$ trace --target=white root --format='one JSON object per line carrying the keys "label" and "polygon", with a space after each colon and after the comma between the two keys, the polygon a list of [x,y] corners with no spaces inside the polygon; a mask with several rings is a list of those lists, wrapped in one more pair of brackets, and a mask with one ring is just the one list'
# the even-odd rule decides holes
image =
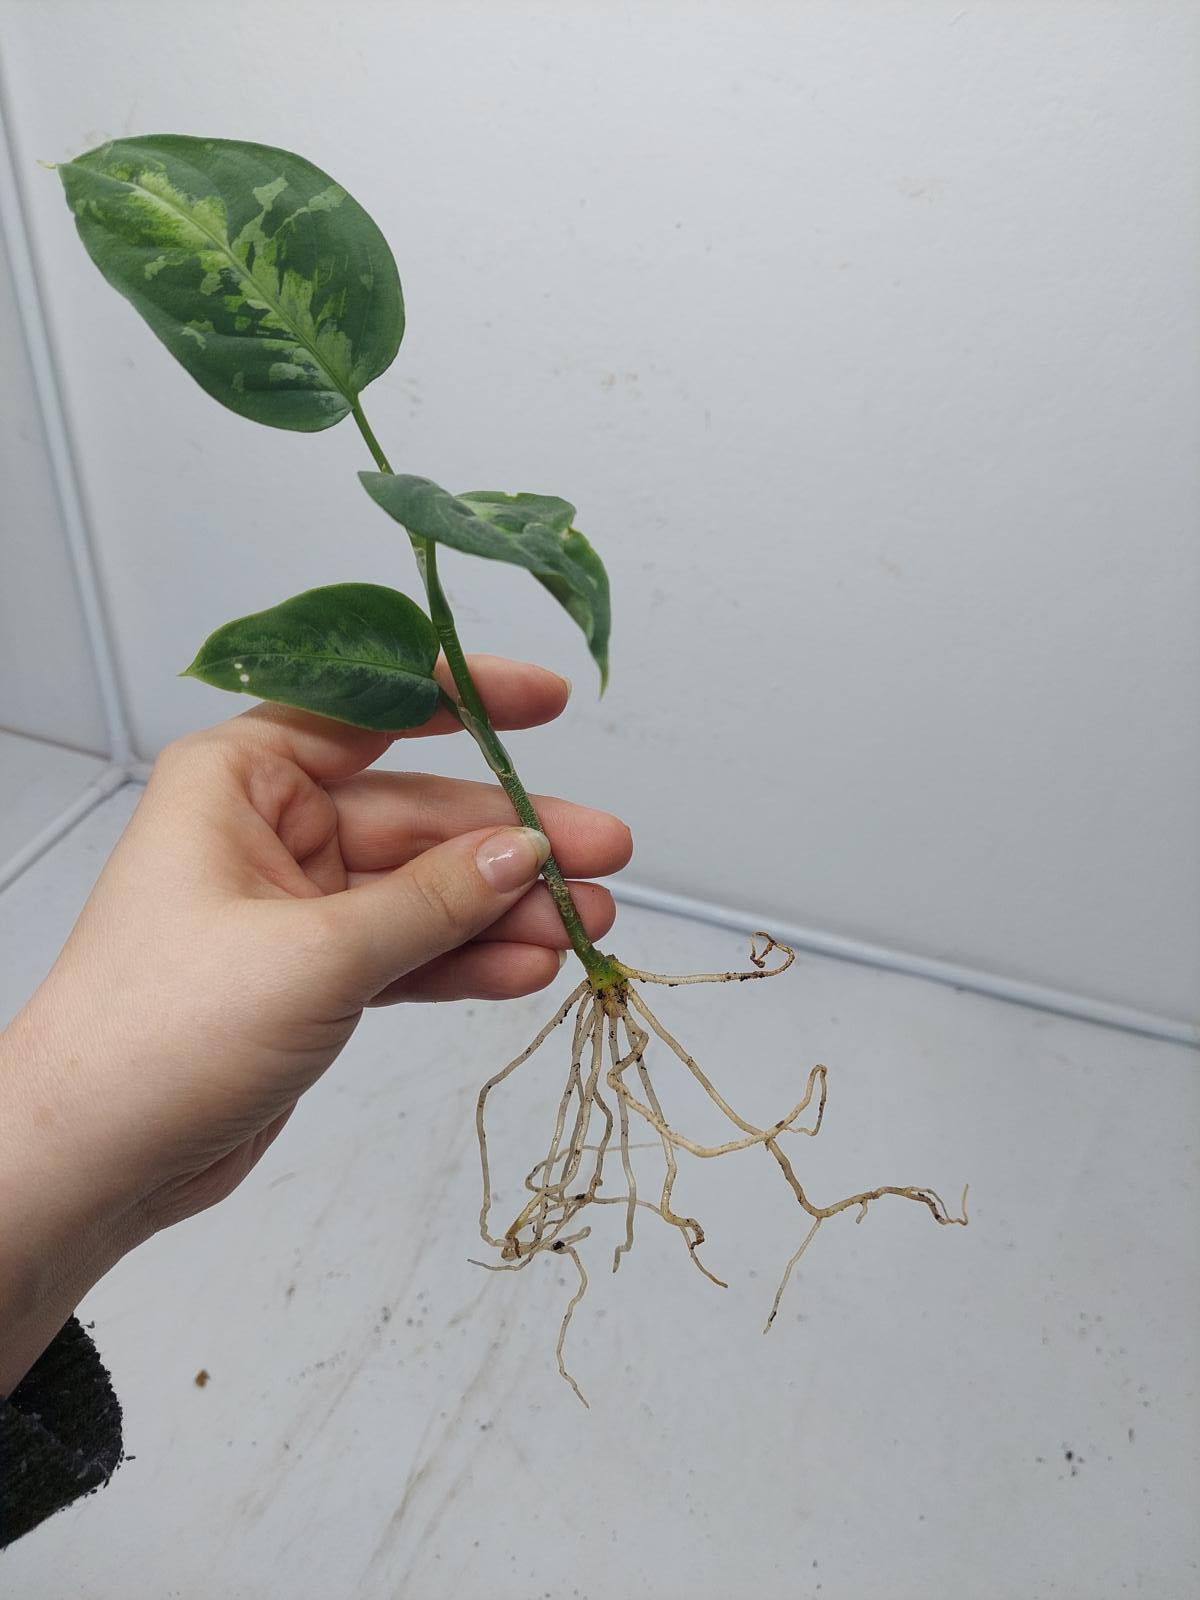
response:
{"label": "white root", "polygon": [[480,1231],[484,1242],[501,1249],[503,1241],[494,1238],[487,1229],[491,1205],[491,1188],[485,1122],[485,1104],[490,1093],[533,1055],[551,1034],[565,1019],[574,1004],[588,991],[590,986],[585,980],[568,997],[561,1007],[524,1050],[484,1084],[478,1096],[476,1112],[476,1126],[481,1162],[483,1185],[483,1199],[480,1215]]}
{"label": "white root", "polygon": [[789,1260],[775,1294],[770,1312],[763,1329],[764,1334],[769,1331],[775,1320],[785,1290],[793,1270],[814,1238],[824,1219],[818,1218],[813,1221],[800,1246]]}
{"label": "white root", "polygon": [[[781,944],[769,935],[760,931],[753,935],[750,954],[753,970],[737,970],[721,972],[679,975],[662,974],[631,968],[622,963],[617,964],[626,978],[642,982],[671,987],[708,983],[721,983],[738,982],[778,976],[788,969],[796,959],[795,952],[791,947]],[[766,963],[772,951],[779,951],[782,959],[775,967],[767,968]]]}
{"label": "white root", "polygon": [[589,1405],[576,1380],[566,1368],[564,1356],[564,1349],[567,1333],[576,1308],[586,1293],[588,1282],[586,1271],[577,1251],[573,1245],[563,1245],[563,1251],[569,1254],[577,1269],[580,1281],[577,1289],[568,1304],[563,1317],[556,1346],[557,1363],[560,1374],[573,1390],[586,1409]]}
{"label": "white root", "polygon": [[[476,1124],[482,1174],[481,1238],[501,1259],[475,1263],[493,1271],[519,1271],[544,1252],[571,1257],[580,1279],[563,1315],[556,1347],[559,1372],[585,1406],[587,1401],[565,1363],[565,1343],[572,1318],[589,1285],[578,1247],[591,1235],[590,1226],[571,1227],[588,1205],[621,1205],[625,1211],[624,1238],[614,1247],[613,1272],[633,1247],[636,1212],[645,1208],[679,1232],[697,1269],[715,1285],[726,1287],[698,1258],[706,1234],[698,1220],[675,1212],[672,1198],[679,1173],[677,1151],[707,1160],[761,1146],[773,1157],[800,1208],[812,1219],[806,1235],[785,1267],[763,1332],[773,1325],[791,1275],[824,1221],[855,1206],[861,1222],[872,1202],[888,1194],[923,1204],[939,1225],[966,1225],[966,1189],[958,1215],[952,1215],[938,1194],[927,1187],[881,1186],[822,1207],[811,1202],[780,1142],[785,1133],[814,1137],[821,1129],[829,1090],[825,1065],[810,1068],[803,1097],[783,1119],[761,1128],[735,1112],[687,1050],[664,1027],[634,987],[634,981],[670,985],[734,982],[779,975],[794,962],[794,951],[759,932],[751,945],[751,970],[672,977],[617,965],[625,980],[615,987],[595,990],[587,980],[576,987],[528,1047],[485,1083],[477,1099]],[[485,1115],[487,1097],[541,1047],[575,1009],[569,1066],[546,1153],[524,1177],[527,1200],[501,1237],[490,1232],[492,1197]],[[645,1056],[653,1037],[659,1040],[739,1134],[724,1143],[704,1145],[678,1132],[669,1122]],[[632,1151],[648,1146],[630,1141],[631,1113],[653,1130],[663,1161],[663,1179],[657,1202],[639,1197]],[[615,1134],[620,1159],[623,1192],[600,1194]],[[626,1078],[635,1073],[644,1098],[639,1097]],[[810,1125],[797,1123],[816,1100]],[[607,1089],[615,1097],[615,1114],[604,1094]],[[585,1154],[595,1157],[585,1171]]]}

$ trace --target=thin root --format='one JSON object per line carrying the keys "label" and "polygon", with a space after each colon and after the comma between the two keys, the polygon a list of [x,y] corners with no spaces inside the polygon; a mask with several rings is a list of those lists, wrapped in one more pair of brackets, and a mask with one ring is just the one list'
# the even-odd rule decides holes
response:
{"label": "thin root", "polygon": [[769,1331],[775,1319],[785,1290],[793,1270],[805,1252],[822,1224],[823,1218],[817,1218],[812,1223],[800,1246],[789,1260],[775,1294],[771,1309],[763,1330],[764,1335]]}
{"label": "thin root", "polygon": [[577,1269],[580,1280],[578,1288],[567,1305],[562,1321],[556,1347],[556,1353],[559,1372],[573,1390],[586,1409],[590,1405],[575,1379],[566,1368],[564,1358],[564,1348],[567,1332],[575,1310],[586,1293],[588,1282],[586,1271],[576,1249],[572,1246],[564,1246],[564,1252],[569,1254]]}
{"label": "thin root", "polygon": [[[791,947],[781,944],[765,932],[759,931],[752,936],[750,955],[753,970],[734,970],[722,972],[680,975],[661,974],[628,967],[623,963],[615,963],[625,977],[640,982],[672,987],[705,983],[726,983],[773,977],[781,974],[791,966],[797,957]],[[782,958],[778,964],[768,969],[766,964],[770,954],[778,950]]]}

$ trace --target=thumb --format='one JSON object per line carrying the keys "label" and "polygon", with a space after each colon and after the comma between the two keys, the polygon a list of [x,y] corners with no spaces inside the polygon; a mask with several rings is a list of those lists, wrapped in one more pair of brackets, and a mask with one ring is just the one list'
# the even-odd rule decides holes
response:
{"label": "thumb", "polygon": [[333,957],[328,975],[356,1006],[364,1004],[390,983],[477,935],[513,906],[535,882],[550,853],[550,842],[541,832],[521,826],[470,832],[430,849],[388,875],[317,902],[333,921]]}

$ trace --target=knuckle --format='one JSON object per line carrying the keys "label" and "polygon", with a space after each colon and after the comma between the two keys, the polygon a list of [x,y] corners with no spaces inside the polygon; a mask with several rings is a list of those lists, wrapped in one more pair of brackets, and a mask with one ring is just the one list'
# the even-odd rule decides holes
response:
{"label": "knuckle", "polygon": [[153,771],[169,770],[181,764],[187,757],[189,752],[194,746],[196,734],[189,734],[177,738],[169,743],[160,751],[153,764]]}
{"label": "knuckle", "polygon": [[178,737],[166,745],[158,756],[155,765],[163,764],[174,766],[189,763],[215,750],[228,747],[231,741],[232,725],[225,723],[196,730]]}
{"label": "knuckle", "polygon": [[234,742],[223,734],[222,728],[209,728],[181,736],[165,746],[154,761],[150,777],[150,784],[157,788],[167,784],[185,784],[224,761],[230,760],[235,754]]}
{"label": "knuckle", "polygon": [[153,764],[150,782],[170,780],[192,767],[198,756],[200,735],[194,733],[179,737],[168,744],[160,751]]}
{"label": "knuckle", "polygon": [[436,866],[426,866],[419,859],[411,873],[410,888],[419,915],[433,929],[453,933],[465,927],[469,921],[468,897],[453,876]]}

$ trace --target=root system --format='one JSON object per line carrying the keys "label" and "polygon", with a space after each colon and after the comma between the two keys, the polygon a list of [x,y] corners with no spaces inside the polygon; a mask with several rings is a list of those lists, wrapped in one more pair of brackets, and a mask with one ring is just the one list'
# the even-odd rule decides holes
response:
{"label": "root system", "polygon": [[[648,1210],[678,1232],[693,1264],[712,1284],[727,1287],[699,1258],[706,1235],[699,1221],[674,1210],[679,1152],[707,1160],[761,1146],[775,1162],[810,1226],[786,1265],[763,1330],[771,1328],[793,1270],[825,1220],[855,1208],[860,1223],[872,1202],[890,1195],[921,1203],[939,1225],[966,1225],[966,1189],[956,1216],[934,1190],[920,1186],[880,1186],[820,1207],[809,1198],[782,1143],[786,1135],[817,1136],[827,1104],[827,1067],[818,1064],[809,1070],[803,1096],[784,1117],[764,1128],[747,1121],[731,1106],[689,1052],[665,1029],[636,986],[739,982],[777,976],[792,966],[794,951],[759,932],[752,943],[749,970],[674,976],[642,971],[616,963],[622,981],[599,989],[586,979],[569,996],[529,1045],[483,1085],[478,1098],[476,1121],[482,1176],[481,1236],[501,1259],[477,1263],[493,1271],[520,1271],[542,1252],[570,1257],[579,1279],[562,1319],[556,1347],[559,1371],[581,1401],[588,1404],[564,1360],[565,1343],[571,1320],[589,1285],[580,1247],[592,1232],[580,1214],[596,1204],[625,1207],[625,1234],[613,1252],[613,1272],[633,1246],[637,1213]],[[571,1029],[570,1061],[547,1150],[524,1178],[525,1203],[502,1235],[491,1232],[492,1189],[485,1116],[488,1097],[569,1020]],[[655,1037],[682,1065],[737,1133],[720,1144],[702,1144],[681,1134],[667,1120],[647,1062],[647,1050]],[[662,1183],[654,1199],[639,1195],[631,1152],[632,1118],[652,1129],[663,1158]],[[614,1152],[621,1168],[620,1193],[600,1193],[614,1166]]]}

